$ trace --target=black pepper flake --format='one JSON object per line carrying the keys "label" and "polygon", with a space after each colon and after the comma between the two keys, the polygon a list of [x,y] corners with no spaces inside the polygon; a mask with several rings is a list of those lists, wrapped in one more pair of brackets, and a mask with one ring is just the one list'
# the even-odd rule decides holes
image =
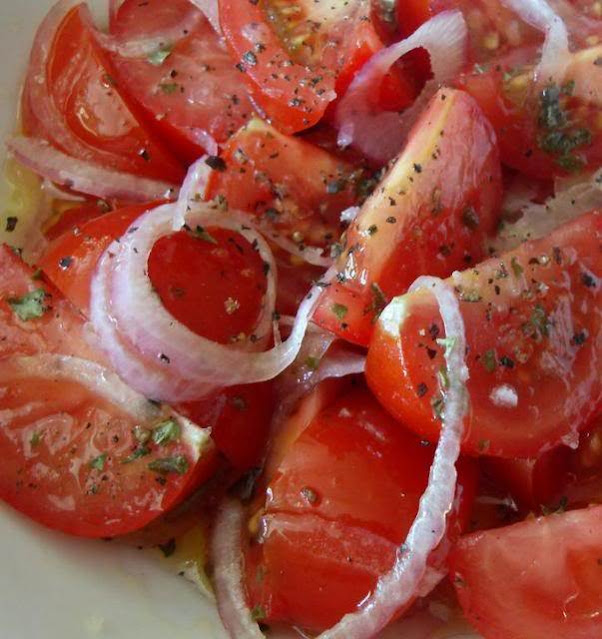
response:
{"label": "black pepper flake", "polygon": [[440,334],[440,329],[437,324],[432,324],[429,328],[429,334],[432,340],[436,340],[439,336]]}
{"label": "black pepper flake", "polygon": [[586,331],[582,330],[577,333],[573,336],[571,340],[571,344],[575,346],[581,346],[586,342],[588,335]]}
{"label": "black pepper flake", "polygon": [[8,232],[12,232],[14,231],[16,227],[18,222],[18,218],[15,216],[10,216],[6,218],[6,223],[5,230]]}
{"label": "black pepper flake", "polygon": [[141,149],[138,154],[144,160],[148,162],[151,158],[150,154],[147,149]]}
{"label": "black pepper flake", "polygon": [[436,357],[437,353],[438,352],[434,349],[428,348],[427,346],[426,350],[427,356],[432,360]]}
{"label": "black pepper flake", "polygon": [[243,54],[242,58],[245,63],[251,66],[256,66],[257,64],[257,58],[253,51],[248,51]]}
{"label": "black pepper flake", "polygon": [[587,287],[590,288],[596,288],[597,284],[596,279],[591,275],[587,273],[582,273],[581,278],[582,283]]}
{"label": "black pepper flake", "polygon": [[164,362],[168,364],[170,363],[170,358],[166,355],[162,353],[159,355],[159,359]]}
{"label": "black pepper flake", "polygon": [[428,389],[427,385],[423,382],[418,385],[416,391],[418,397],[420,398],[424,396],[425,396],[428,391]]}
{"label": "black pepper flake", "polygon": [[417,163],[414,163],[413,166],[415,172],[417,173],[421,173],[422,171],[422,165]]}
{"label": "black pepper flake", "polygon": [[205,159],[205,163],[212,169],[220,172],[224,172],[226,170],[227,166],[224,160],[217,156],[210,155]]}
{"label": "black pepper flake", "polygon": [[507,356],[503,356],[498,359],[500,360],[499,361],[500,365],[504,366],[505,368],[512,369],[514,368],[515,364],[514,360]]}
{"label": "black pepper flake", "polygon": [[466,206],[462,213],[462,222],[468,229],[473,230],[477,229],[479,225],[479,217],[477,212],[473,206]]}
{"label": "black pepper flake", "polygon": [[69,256],[67,256],[59,259],[59,266],[61,270],[66,270],[72,265],[73,261],[73,257]]}
{"label": "black pepper flake", "polygon": [[387,216],[386,222],[389,224],[394,224],[398,221],[397,220],[394,216],[389,216],[388,218]]}

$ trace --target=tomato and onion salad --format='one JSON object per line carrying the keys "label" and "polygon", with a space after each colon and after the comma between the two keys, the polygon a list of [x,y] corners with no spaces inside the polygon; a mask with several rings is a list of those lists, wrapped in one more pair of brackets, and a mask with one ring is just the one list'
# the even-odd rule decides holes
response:
{"label": "tomato and onion salad", "polygon": [[557,0],[414,0],[389,6],[364,0],[316,2],[208,0],[108,2],[109,27],[96,25],[87,6],[75,0],[59,0],[36,33],[22,94],[20,131],[6,141],[16,160],[39,176],[41,211],[4,216],[0,250],[0,498],[35,521],[68,534],[98,538],[140,536],[173,552],[174,536],[200,518],[210,523],[212,579],[224,628],[233,638],[262,637],[264,626],[286,624],[326,639],[375,637],[392,622],[404,633],[421,615],[422,634],[442,624],[434,611],[443,596],[447,618],[459,609],[484,638],[591,637],[599,634],[601,539],[597,531],[602,492],[602,303],[602,17],[592,3]]}

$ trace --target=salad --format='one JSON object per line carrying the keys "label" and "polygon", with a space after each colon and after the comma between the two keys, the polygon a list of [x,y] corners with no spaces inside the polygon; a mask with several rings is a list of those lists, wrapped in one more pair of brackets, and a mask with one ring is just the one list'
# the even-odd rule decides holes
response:
{"label": "salad", "polygon": [[602,637],[602,82],[602,4],[596,0],[296,0],[109,0],[100,20],[80,0],[58,0],[40,25],[31,49],[7,171],[19,188],[0,216],[0,494],[6,504],[48,528],[68,534],[158,547],[169,557],[193,528],[209,548],[197,579],[215,599],[225,630],[234,639],[286,633],[326,639],[376,637],[521,639]]}

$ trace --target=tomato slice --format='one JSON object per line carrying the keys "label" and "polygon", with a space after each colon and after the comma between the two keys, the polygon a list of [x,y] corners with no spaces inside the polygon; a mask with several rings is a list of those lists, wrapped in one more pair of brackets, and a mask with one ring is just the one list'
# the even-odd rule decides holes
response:
{"label": "tomato slice", "polygon": [[602,582],[600,578],[602,542],[602,506],[530,520],[505,528],[472,534],[462,538],[450,556],[451,576],[464,612],[477,629],[489,639],[531,639],[535,637],[553,637],[557,639],[590,639],[599,635],[600,629],[599,612],[602,605]]}
{"label": "tomato slice", "polygon": [[[332,625],[344,614],[351,611],[373,589],[379,576],[388,570],[416,514],[419,499],[425,489],[434,449],[424,445],[386,414],[366,389],[352,385],[338,389],[338,397],[323,404],[319,399],[319,389],[302,404],[288,428],[292,430],[288,442],[276,453],[277,459],[267,467],[271,471],[266,492],[250,522],[250,528],[258,533],[251,542],[246,556],[247,585],[252,606],[261,611],[266,623],[284,621],[307,629],[319,629]],[[460,486],[456,508],[450,516],[448,537],[455,538],[467,521],[476,479],[474,465],[462,462],[460,466]],[[433,566],[441,559],[432,557]]]}
{"label": "tomato slice", "polygon": [[186,0],[150,1],[126,0],[119,9],[112,25],[112,33],[125,42],[173,27],[191,15],[198,14],[194,28],[175,42],[165,41],[154,53],[140,57],[128,57],[112,54],[111,58],[119,84],[143,111],[153,127],[184,161],[190,163],[207,151],[213,154],[210,137],[221,144],[249,118],[253,110],[238,71],[219,37],[194,5]]}
{"label": "tomato slice", "polygon": [[407,145],[348,229],[339,259],[339,280],[325,291],[314,318],[316,322],[347,340],[364,345],[368,344],[377,317],[389,300],[405,291],[420,274],[447,276],[454,270],[479,261],[483,255],[483,242],[494,231],[501,195],[501,174],[496,141],[492,129],[473,99],[463,92],[445,89],[437,94],[413,130]]}
{"label": "tomato slice", "polygon": [[[598,371],[602,350],[602,319],[599,313],[602,265],[600,249],[602,234],[602,215],[595,212],[578,218],[557,229],[545,238],[525,243],[515,250],[456,275],[450,282],[457,292],[465,325],[468,353],[470,411],[467,420],[467,433],[463,446],[465,452],[505,457],[534,457],[561,443],[574,444],[579,432],[602,407],[602,383]],[[445,379],[444,349],[436,340],[444,335],[438,308],[429,292],[419,291],[398,299],[401,327],[379,322],[369,350],[366,373],[370,386],[383,405],[412,430],[432,441],[437,439],[440,427],[438,408],[442,400],[440,381]]]}
{"label": "tomato slice", "polygon": [[[278,2],[271,0],[243,3],[232,0],[220,0],[219,5],[221,25],[231,51],[239,66],[257,104],[278,129],[284,133],[294,133],[311,127],[321,119],[329,105],[337,95],[342,95],[356,72],[368,58],[383,47],[370,18],[370,3],[363,0],[337,0],[324,5],[306,0],[299,2]],[[387,91],[394,94],[399,109],[408,106],[415,94],[414,88],[402,74],[390,79]]]}
{"label": "tomato slice", "polygon": [[501,156],[504,163],[533,178],[544,179],[596,169],[602,162],[602,135],[599,124],[600,107],[595,100],[589,101],[573,95],[575,81],[587,74],[595,73],[593,63],[602,53],[602,48],[584,49],[574,56],[562,85],[550,84],[542,88],[534,88],[532,77],[536,52],[532,49],[518,51],[509,57],[460,76],[456,84],[468,92],[476,99],[498,134]]}
{"label": "tomato slice", "polygon": [[[149,276],[167,311],[193,331],[214,340],[227,343],[233,337],[252,330],[259,312],[265,286],[265,277],[261,260],[241,236],[212,229],[211,236],[217,243],[205,242],[184,232],[177,233],[159,241],[153,249],[149,262]],[[177,409],[196,423],[210,428],[217,447],[236,469],[246,470],[259,463],[268,434],[272,408],[272,383],[227,388],[206,400],[178,405]],[[120,209],[100,216],[67,232],[51,243],[40,262],[40,267],[46,275],[77,308],[87,315],[90,297],[90,283],[99,259],[111,242],[121,236],[140,215],[159,203],[151,203]]]}
{"label": "tomato slice", "polygon": [[[87,343],[84,332],[84,320],[54,288],[37,279],[7,247],[0,247],[0,394],[0,451],[3,461],[3,472],[0,481],[0,498],[45,526],[73,534],[92,537],[109,537],[139,529],[175,505],[210,475],[215,467],[215,454],[207,431],[139,397],[143,417],[100,393],[84,376],[66,378],[60,374],[65,365],[50,356],[83,358],[87,366],[95,367],[90,374],[102,379],[100,386],[117,385],[116,394],[129,392],[120,380],[111,378],[103,360]],[[49,358],[52,363],[44,369],[24,367],[22,362]]]}
{"label": "tomato slice", "polygon": [[47,139],[73,157],[93,162],[112,169],[177,183],[183,179],[183,167],[140,120],[124,99],[122,89],[115,81],[108,61],[96,42],[89,12],[85,5],[79,5],[66,14],[51,43],[43,44],[51,47],[46,68],[46,80],[51,94],[45,96],[59,112],[61,120],[56,122],[49,114],[42,120],[35,118],[36,108],[30,101],[38,99],[32,87],[37,83],[34,67],[30,67],[23,98],[23,119],[26,132]]}
{"label": "tomato slice", "polygon": [[325,247],[328,256],[330,247],[337,241],[343,229],[340,218],[343,210],[357,203],[366,173],[355,166],[299,138],[284,135],[260,120],[254,119],[241,129],[230,139],[221,156],[225,163],[225,169],[212,171],[206,188],[206,199],[224,198],[230,208],[257,215],[266,226],[298,245],[301,250],[304,246]]}

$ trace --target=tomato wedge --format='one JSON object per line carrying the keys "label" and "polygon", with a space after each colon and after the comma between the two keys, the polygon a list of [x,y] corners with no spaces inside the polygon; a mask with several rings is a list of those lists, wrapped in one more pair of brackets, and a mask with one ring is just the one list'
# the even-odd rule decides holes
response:
{"label": "tomato wedge", "polygon": [[[27,133],[45,138],[71,156],[123,172],[179,183],[183,177],[183,167],[140,120],[124,98],[122,88],[116,83],[108,61],[95,39],[91,18],[87,7],[82,4],[69,11],[51,35],[43,33],[49,26],[42,26],[37,39],[50,37],[50,41],[35,42],[23,96],[23,124]],[[41,86],[37,75],[40,71],[45,73],[45,84]],[[53,14],[60,10],[57,5],[46,20],[56,19]],[[49,50],[46,63],[42,65],[41,55]]]}
{"label": "tomato wedge", "polygon": [[[543,239],[527,242],[514,250],[454,276],[449,282],[457,292],[465,325],[468,354],[470,408],[463,447],[465,452],[505,457],[534,457],[561,443],[570,445],[578,441],[578,433],[602,407],[602,381],[598,372],[602,355],[602,318],[600,311],[602,260],[602,214],[595,212],[580,217],[560,227]],[[444,348],[436,340],[444,335],[438,308],[429,292],[419,291],[396,300],[394,316],[401,320],[401,327],[392,320],[380,320],[369,350],[366,372],[368,383],[379,400],[390,412],[421,436],[436,442],[440,428],[441,384],[445,384]]]}
{"label": "tomato wedge", "polygon": [[602,55],[602,47],[593,47],[574,54],[564,79],[560,84],[550,83],[542,87],[533,87],[533,71],[538,52],[532,48],[515,52],[510,56],[461,75],[456,84],[475,98],[495,129],[499,139],[501,156],[504,163],[533,178],[548,179],[597,169],[602,163],[602,134],[599,121],[600,105],[593,91],[586,90],[587,98],[575,94],[575,86],[594,84],[602,73],[594,64]]}
{"label": "tomato wedge", "polygon": [[180,33],[175,40],[167,39],[150,54],[133,57],[113,53],[111,58],[118,81],[130,97],[143,111],[152,126],[185,162],[190,163],[206,152],[213,154],[217,151],[212,140],[222,143],[250,117],[253,109],[240,78],[240,74],[218,36],[198,9],[187,0],[150,1],[126,0],[119,9],[112,23],[112,34],[124,43],[155,33],[171,30],[180,23],[184,24],[193,23],[190,32]]}
{"label": "tomato wedge", "polygon": [[479,261],[483,256],[483,243],[495,229],[501,196],[501,174],[495,135],[475,102],[466,93],[443,88],[435,97],[412,131],[408,144],[373,194],[366,202],[346,233],[339,264],[338,281],[325,290],[315,316],[315,322],[352,342],[367,346],[379,313],[394,296],[404,292],[420,274],[447,276],[454,270]]}
{"label": "tomato wedge", "polygon": [[462,538],[450,557],[451,571],[450,575],[455,585],[458,598],[467,617],[488,639],[532,639],[536,637],[552,637],[556,639],[591,639],[600,635],[599,615],[602,604],[602,581],[599,574],[602,569],[602,506],[553,515],[520,523],[505,528],[475,533]]}
{"label": "tomato wedge", "polygon": [[[221,25],[233,56],[237,61],[256,103],[279,130],[289,134],[307,129],[319,122],[331,102],[345,91],[357,70],[383,45],[370,18],[370,3],[365,0],[337,0],[323,5],[307,0],[297,2],[266,0],[239,3],[235,0],[219,0],[219,10]],[[394,100],[400,109],[408,106],[416,93],[412,85],[402,74],[390,78],[387,86],[388,98]]]}
{"label": "tomato wedge", "polygon": [[[327,248],[326,255],[330,254],[330,246],[337,241],[343,229],[340,218],[342,211],[358,202],[366,175],[365,171],[299,138],[284,135],[260,120],[254,119],[242,128],[230,139],[221,156],[225,164],[223,170],[212,170],[206,189],[206,199],[224,198],[230,208],[247,212],[258,216],[265,226],[297,245],[302,254],[304,246]],[[265,236],[270,239],[269,231]]]}
{"label": "tomato wedge", "polygon": [[209,476],[215,468],[215,454],[208,432],[163,406],[157,406],[132,391],[107,369],[103,360],[88,344],[85,337],[83,319],[57,291],[34,276],[7,247],[0,247],[0,422],[0,451],[3,461],[3,472],[0,481],[0,498],[45,526],[73,534],[91,537],[110,537],[139,529],[171,508]]}
{"label": "tomato wedge", "polygon": [[[374,587],[379,576],[387,571],[416,514],[419,499],[425,489],[434,448],[425,446],[386,413],[364,387],[336,382],[323,390],[319,388],[303,402],[283,432],[290,430],[286,443],[275,451],[276,458],[268,463],[267,491],[257,502],[249,526],[257,535],[251,542],[246,555],[247,583],[251,606],[261,612],[261,619],[267,623],[282,621],[313,630],[330,626],[359,603]],[[457,507],[450,516],[448,536],[455,539],[467,521],[475,483],[474,466],[469,462],[460,464],[460,484]],[[434,553],[431,564],[439,568],[441,560]]]}

